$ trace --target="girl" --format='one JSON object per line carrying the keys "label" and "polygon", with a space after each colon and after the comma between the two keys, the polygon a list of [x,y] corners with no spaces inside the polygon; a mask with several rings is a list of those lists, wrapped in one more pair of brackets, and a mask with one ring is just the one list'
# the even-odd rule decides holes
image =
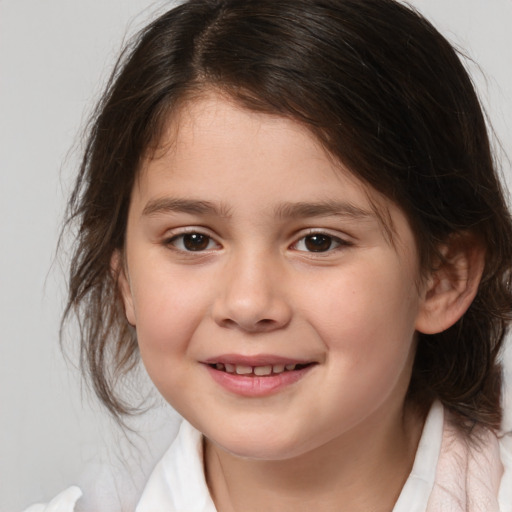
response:
{"label": "girl", "polygon": [[[97,394],[116,419],[132,412],[117,385],[141,359],[159,393],[185,418],[177,438],[149,477],[136,511],[371,511],[378,512],[512,511],[512,456],[501,423],[499,354],[511,313],[512,224],[494,166],[482,113],[470,80],[453,49],[435,29],[417,13],[392,0],[189,0],[147,26],[123,57],[98,108],[70,206],[70,219],[79,223],[66,316],[75,311],[81,326],[83,363]],[[80,489],[70,488],[41,510],[80,510]]]}

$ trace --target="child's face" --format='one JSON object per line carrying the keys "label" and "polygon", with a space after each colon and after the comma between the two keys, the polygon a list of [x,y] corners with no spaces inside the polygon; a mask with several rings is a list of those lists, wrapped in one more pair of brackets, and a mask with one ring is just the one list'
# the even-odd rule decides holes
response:
{"label": "child's face", "polygon": [[[126,268],[121,280],[128,320],[136,326],[141,355],[150,376],[166,400],[219,447],[242,456],[277,460],[308,452],[337,439],[364,441],[383,425],[398,424],[413,362],[415,325],[423,304],[418,291],[418,263],[413,234],[404,215],[395,205],[370,191],[343,168],[334,164],[307,130],[291,120],[249,112],[213,94],[185,106],[166,132],[166,150],[146,161],[132,195],[126,238]],[[394,244],[389,241],[368,196],[389,210],[394,229]],[[283,365],[302,365],[293,370],[283,370]]]}

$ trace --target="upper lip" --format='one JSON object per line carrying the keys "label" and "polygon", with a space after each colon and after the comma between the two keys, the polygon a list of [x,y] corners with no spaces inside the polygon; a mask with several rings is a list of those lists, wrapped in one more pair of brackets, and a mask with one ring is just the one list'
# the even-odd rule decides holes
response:
{"label": "upper lip", "polygon": [[257,366],[299,364],[307,364],[315,362],[309,359],[305,359],[279,356],[278,355],[262,354],[251,356],[236,354],[224,354],[215,356],[202,361],[206,364],[215,364],[219,363],[224,364],[241,365],[255,367]]}

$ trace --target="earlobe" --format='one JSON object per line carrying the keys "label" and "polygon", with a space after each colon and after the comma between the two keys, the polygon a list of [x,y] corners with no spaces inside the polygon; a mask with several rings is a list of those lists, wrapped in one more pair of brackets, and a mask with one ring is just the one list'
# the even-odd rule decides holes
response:
{"label": "earlobe", "polygon": [[465,234],[450,238],[448,243],[442,246],[439,251],[441,256],[438,267],[432,273],[425,284],[421,299],[420,308],[416,323],[416,330],[425,334],[437,334],[447,329],[453,325],[463,316],[476,296],[484,268],[485,262],[485,250],[477,237],[471,234]]}
{"label": "earlobe", "polygon": [[116,249],[111,258],[111,270],[113,277],[116,282],[124,305],[125,313],[127,320],[132,326],[136,326],[135,316],[135,312],[129,279],[127,272],[126,266],[123,262],[121,252]]}

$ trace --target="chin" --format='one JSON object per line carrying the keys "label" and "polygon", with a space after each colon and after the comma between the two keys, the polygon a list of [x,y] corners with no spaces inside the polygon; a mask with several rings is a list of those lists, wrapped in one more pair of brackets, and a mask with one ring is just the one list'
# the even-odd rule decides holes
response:
{"label": "chin", "polygon": [[303,443],[295,436],[290,433],[282,432],[276,432],[264,425],[258,429],[251,429],[243,428],[234,430],[232,429],[225,429],[219,434],[212,432],[213,435],[206,435],[207,439],[219,448],[228,453],[234,456],[246,459],[269,461],[287,460],[303,454],[311,448]]}

